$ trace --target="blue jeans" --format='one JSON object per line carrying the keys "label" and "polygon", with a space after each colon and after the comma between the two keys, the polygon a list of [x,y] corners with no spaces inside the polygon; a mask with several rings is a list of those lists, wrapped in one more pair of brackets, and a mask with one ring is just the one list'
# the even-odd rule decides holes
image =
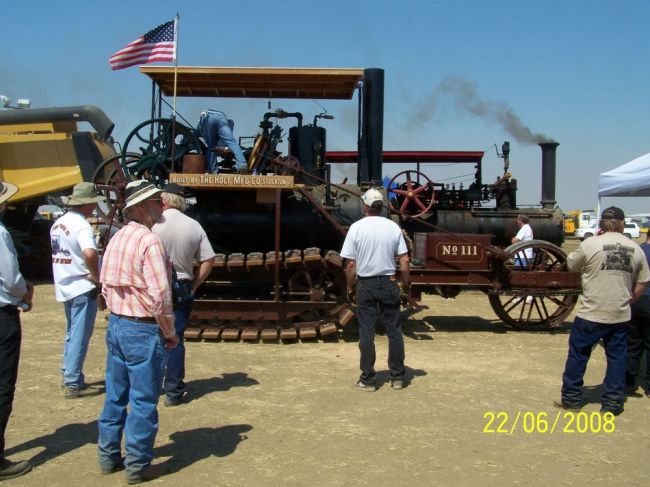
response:
{"label": "blue jeans", "polygon": [[[199,121],[198,128],[200,134],[206,142],[208,149],[216,147],[228,147],[233,154],[237,170],[246,167],[246,160],[242,150],[234,136],[233,132],[234,122],[228,118],[224,112],[213,110],[207,110],[201,117]],[[218,173],[218,165],[217,156],[214,152],[208,151],[207,158],[208,172],[213,173]]]}
{"label": "blue jeans", "polygon": [[87,354],[89,342],[93,332],[98,307],[96,299],[89,298],[90,291],[64,302],[64,307],[67,323],[61,372],[63,376],[63,382],[66,387],[80,388],[84,387],[85,379],[82,369]]}
{"label": "blue jeans", "polygon": [[174,309],[175,320],[174,323],[176,333],[180,340],[179,345],[168,352],[168,356],[163,388],[170,401],[180,401],[186,389],[184,381],[185,373],[185,359],[184,332],[192,309],[193,299],[180,307]]}
{"label": "blue jeans", "polygon": [[[103,410],[99,418],[98,454],[100,466],[106,468],[117,466],[121,461],[121,439],[124,431],[126,452],[124,464],[128,474],[136,474],[149,466],[153,458],[153,447],[158,428],[158,418],[157,405],[160,394],[166,356],[163,339],[156,324],[137,322],[120,318],[111,313],[106,336],[107,352],[106,375],[106,396]],[[127,416],[127,404],[130,409]]]}
{"label": "blue jeans", "polygon": [[388,339],[388,362],[390,379],[401,379],[405,376],[404,358],[405,360],[404,344],[400,320],[400,292],[398,284],[385,275],[380,277],[359,278],[356,285],[357,317],[359,324],[359,338],[361,381],[367,384],[374,384],[376,379],[374,366],[376,358],[374,339],[376,322],[378,317],[378,309],[385,327]]}
{"label": "blue jeans", "polygon": [[622,411],[624,402],[625,370],[627,339],[627,322],[611,324],[603,324],[576,317],[570,333],[568,355],[563,376],[562,399],[565,404],[575,406],[580,405],[584,374],[593,346],[603,339],[607,362],[606,374],[603,383],[602,405],[604,409],[615,411]]}
{"label": "blue jeans", "polygon": [[628,331],[626,371],[626,386],[635,386],[643,353],[645,350],[646,356],[645,387],[646,391],[650,391],[650,295],[642,295],[640,299],[631,305],[632,313],[632,317]]}

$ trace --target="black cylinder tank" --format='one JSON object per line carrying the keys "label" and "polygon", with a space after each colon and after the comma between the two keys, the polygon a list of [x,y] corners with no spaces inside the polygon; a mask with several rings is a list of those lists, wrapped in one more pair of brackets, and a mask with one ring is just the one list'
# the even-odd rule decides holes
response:
{"label": "black cylinder tank", "polygon": [[324,180],[325,172],[326,132],[323,127],[313,126],[290,127],[289,134],[289,155],[293,156],[298,158],[304,170],[315,175]]}
{"label": "black cylinder tank", "polygon": [[[492,243],[497,246],[506,247],[511,244],[511,240],[519,230],[517,223],[517,215],[524,214],[529,217],[529,222],[536,240],[544,240],[560,246],[564,239],[563,219],[561,210],[557,208],[553,210],[538,209],[498,210],[488,208],[484,209],[464,210],[440,210],[425,221],[449,232],[460,233],[488,234],[493,236]],[[433,232],[437,231],[425,225],[413,222],[409,222],[404,225],[409,233],[418,232]]]}

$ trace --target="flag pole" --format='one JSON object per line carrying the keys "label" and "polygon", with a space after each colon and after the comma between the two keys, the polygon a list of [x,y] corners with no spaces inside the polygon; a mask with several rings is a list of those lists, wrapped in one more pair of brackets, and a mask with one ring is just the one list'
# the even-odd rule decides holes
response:
{"label": "flag pole", "polygon": [[179,22],[179,15],[177,12],[174,22],[174,76],[173,98],[172,111],[172,128],[171,137],[172,135],[171,144],[171,165],[172,173],[175,169],[174,165],[175,153],[175,134],[176,112],[177,81],[177,74],[178,62],[177,57]]}

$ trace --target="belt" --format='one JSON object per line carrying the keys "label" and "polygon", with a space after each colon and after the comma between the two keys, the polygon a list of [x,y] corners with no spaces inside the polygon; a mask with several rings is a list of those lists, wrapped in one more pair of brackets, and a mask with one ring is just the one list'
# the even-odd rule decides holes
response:
{"label": "belt", "polygon": [[135,322],[142,323],[157,324],[157,321],[152,317],[135,317],[123,315],[121,315],[113,313],[113,315],[117,317],[118,318],[127,320]]}
{"label": "belt", "polygon": [[379,276],[358,276],[356,277],[360,280],[380,280],[389,279],[393,279],[396,277],[393,275],[381,275]]}
{"label": "belt", "polygon": [[18,310],[17,306],[9,304],[6,305],[1,307],[0,306],[0,310],[7,312],[13,313],[17,313],[18,311]]}

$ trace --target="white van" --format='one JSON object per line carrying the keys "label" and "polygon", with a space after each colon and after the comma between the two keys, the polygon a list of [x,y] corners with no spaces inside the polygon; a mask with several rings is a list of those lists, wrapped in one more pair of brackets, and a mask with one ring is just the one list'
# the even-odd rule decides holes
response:
{"label": "white van", "polygon": [[[624,235],[629,238],[634,239],[639,238],[640,234],[640,229],[637,223],[631,222],[624,224]],[[591,237],[597,234],[597,228],[595,223],[591,226],[577,229],[575,235],[575,236],[581,240]]]}

